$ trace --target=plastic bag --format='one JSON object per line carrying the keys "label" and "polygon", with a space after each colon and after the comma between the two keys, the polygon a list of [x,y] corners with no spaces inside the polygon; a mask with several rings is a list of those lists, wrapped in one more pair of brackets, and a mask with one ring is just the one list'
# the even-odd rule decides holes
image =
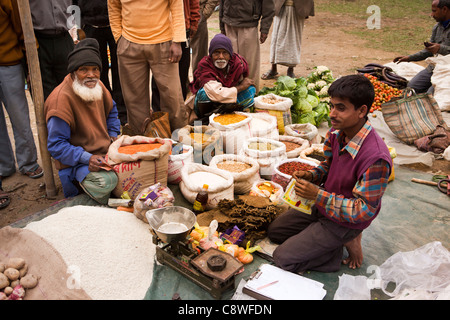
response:
{"label": "plastic bag", "polygon": [[346,274],[341,275],[343,276],[339,276],[339,286],[334,295],[334,300],[370,300],[371,295],[370,294],[370,289],[367,284],[368,278],[364,276],[354,276]]}
{"label": "plastic bag", "polygon": [[172,206],[175,200],[172,191],[168,187],[164,186],[159,183],[151,186],[143,189],[135,199],[134,204],[133,213],[140,219],[146,222],[148,222],[144,214],[149,210],[166,207],[168,206]]}
{"label": "plastic bag", "polygon": [[[386,260],[380,267],[380,275],[383,292],[390,296],[395,297],[405,289],[424,290],[432,292],[440,292],[445,290],[450,284],[450,252],[438,241],[434,241],[423,246],[413,251],[405,252],[398,252]],[[390,281],[396,283],[396,288],[391,292],[386,291],[386,287]]]}

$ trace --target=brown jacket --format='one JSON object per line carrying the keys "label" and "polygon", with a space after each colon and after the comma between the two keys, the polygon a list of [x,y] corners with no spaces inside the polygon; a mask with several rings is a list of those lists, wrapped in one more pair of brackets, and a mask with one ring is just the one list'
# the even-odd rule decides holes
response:
{"label": "brown jacket", "polygon": [[17,65],[23,57],[24,41],[20,18],[16,0],[0,0],[0,66],[6,66]]}
{"label": "brown jacket", "polygon": [[[314,8],[314,1],[312,0],[293,0],[295,9],[298,17],[302,18],[306,18],[310,16],[314,16],[315,15]],[[285,2],[287,0],[274,0],[275,8],[275,15],[278,16],[281,8]]]}
{"label": "brown jacket", "polygon": [[[93,102],[87,103],[81,100],[81,98],[75,94],[72,88],[73,81],[70,73],[68,74],[63,81],[50,95],[45,102],[44,109],[46,121],[50,120],[50,117],[55,116],[65,121],[70,126],[71,132],[70,143],[75,146],[79,146],[89,153],[100,155],[106,155],[110,144],[111,143],[106,121],[109,114],[113,107],[112,96],[100,81],[103,91],[103,99]],[[68,167],[55,160],[55,165],[58,170]]]}
{"label": "brown jacket", "polygon": [[196,32],[198,27],[198,23],[200,19],[199,4],[199,0],[185,0],[183,1],[184,5],[184,11],[185,21],[186,31],[189,30]]}

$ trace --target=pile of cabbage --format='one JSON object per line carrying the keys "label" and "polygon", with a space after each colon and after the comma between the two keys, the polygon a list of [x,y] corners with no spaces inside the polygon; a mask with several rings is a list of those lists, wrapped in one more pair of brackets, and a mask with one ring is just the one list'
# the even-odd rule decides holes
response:
{"label": "pile of cabbage", "polygon": [[265,95],[271,93],[284,97],[290,98],[293,102],[291,109],[292,123],[310,123],[318,127],[322,122],[326,122],[330,125],[328,101],[329,103],[328,87],[334,80],[331,70],[325,66],[316,66],[307,78],[302,77],[294,79],[288,76],[279,76],[274,87],[264,87],[258,92],[257,96]]}

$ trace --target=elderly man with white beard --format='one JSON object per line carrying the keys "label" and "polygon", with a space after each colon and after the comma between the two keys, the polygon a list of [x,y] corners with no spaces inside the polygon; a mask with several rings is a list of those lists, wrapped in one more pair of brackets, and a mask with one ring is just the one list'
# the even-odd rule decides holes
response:
{"label": "elderly man with white beard", "polygon": [[231,40],[223,34],[216,34],[210,42],[209,51],[209,55],[202,58],[193,74],[193,80],[190,84],[190,90],[195,96],[194,107],[194,111],[197,117],[201,118],[211,110],[209,110],[211,103],[228,104],[236,103],[241,105],[243,109],[253,107],[256,90],[254,80],[249,78],[249,70],[248,63],[245,58],[233,51]]}
{"label": "elderly man with white beard", "polygon": [[100,80],[100,76],[102,64],[97,39],[87,38],[78,43],[68,57],[68,74],[60,85],[56,87],[45,102],[45,113],[48,131],[48,149],[51,155],[55,160],[55,166],[58,170],[64,193],[66,198],[75,196],[82,190],[99,203],[106,204],[112,191],[117,184],[118,179],[115,173],[107,164],[104,158],[112,141],[114,141],[120,133],[120,123],[116,106],[109,92]]}

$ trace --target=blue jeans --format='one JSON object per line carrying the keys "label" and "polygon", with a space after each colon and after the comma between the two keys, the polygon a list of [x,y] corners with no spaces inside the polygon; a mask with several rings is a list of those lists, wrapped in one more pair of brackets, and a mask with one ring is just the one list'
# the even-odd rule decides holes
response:
{"label": "blue jeans", "polygon": [[30,124],[29,109],[24,87],[25,83],[24,74],[21,64],[11,66],[0,66],[0,163],[0,176],[11,176],[16,170],[14,154],[9,137],[5,118],[4,109],[1,104],[2,102],[8,114],[12,127],[14,138],[17,164],[20,172],[23,173],[37,168],[37,152]]}

